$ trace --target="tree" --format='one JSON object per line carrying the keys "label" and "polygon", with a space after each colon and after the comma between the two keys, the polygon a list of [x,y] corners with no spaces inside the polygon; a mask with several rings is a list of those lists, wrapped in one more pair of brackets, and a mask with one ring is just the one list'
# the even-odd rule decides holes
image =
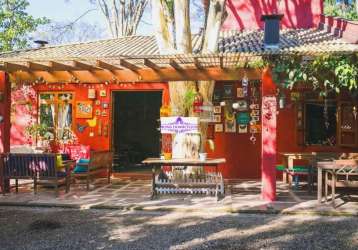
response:
{"label": "tree", "polygon": [[35,18],[27,13],[26,10],[29,4],[27,0],[0,0],[0,51],[10,51],[16,49],[26,48],[29,44],[28,34],[36,30],[39,25],[47,23],[49,21],[45,18]]}
{"label": "tree", "polygon": [[[152,19],[154,23],[155,33],[159,49],[161,54],[188,53],[192,53],[191,38],[190,15],[190,0],[152,0]],[[205,12],[205,19],[203,35],[203,42],[201,48],[201,53],[213,53],[217,52],[217,43],[219,38],[219,34],[222,22],[225,16],[225,6],[226,0],[203,0]],[[215,83],[214,81],[200,81],[198,82],[188,81],[182,82],[169,82],[170,104],[175,115],[185,116],[187,112],[184,104],[187,93],[195,92],[203,97],[204,101],[211,101]],[[174,137],[173,148],[173,156],[178,157],[197,157],[199,147],[203,151],[205,147],[207,126],[202,124],[201,131],[201,144],[196,135],[191,135],[185,136],[181,135]]]}
{"label": "tree", "polygon": [[32,34],[32,37],[43,40],[48,41],[50,45],[82,42],[86,42],[86,41],[102,39],[106,37],[106,33],[105,29],[98,25],[85,22],[82,21],[78,22],[72,22],[68,23],[64,22],[53,22],[40,26],[35,33]]}
{"label": "tree", "polygon": [[[135,35],[140,21],[144,11],[147,5],[149,0],[97,0],[97,3],[106,19],[108,26],[113,38],[125,36]],[[91,0],[92,2],[95,0]]]}

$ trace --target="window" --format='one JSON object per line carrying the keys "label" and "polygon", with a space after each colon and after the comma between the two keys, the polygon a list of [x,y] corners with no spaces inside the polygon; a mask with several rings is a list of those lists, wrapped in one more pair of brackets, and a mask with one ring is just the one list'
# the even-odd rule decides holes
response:
{"label": "window", "polygon": [[[330,101],[325,104],[322,102],[306,102],[305,105],[305,145],[321,145],[332,146],[336,145],[337,141],[337,120],[336,116],[337,112],[337,106],[335,101]],[[326,106],[326,111],[324,110]]]}
{"label": "window", "polygon": [[65,140],[71,139],[72,131],[72,125],[73,103],[73,94],[64,92],[53,92],[49,93],[40,93],[39,98],[39,123],[47,128],[47,133],[43,136],[47,139],[52,139]]}

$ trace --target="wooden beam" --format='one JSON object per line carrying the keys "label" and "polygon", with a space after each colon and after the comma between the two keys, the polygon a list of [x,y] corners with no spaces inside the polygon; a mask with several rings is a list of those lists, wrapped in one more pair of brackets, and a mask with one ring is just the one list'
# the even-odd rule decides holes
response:
{"label": "wooden beam", "polygon": [[77,69],[75,68],[74,67],[67,64],[65,64],[53,61],[51,61],[49,62],[49,66],[52,72],[53,71],[71,71]]}
{"label": "wooden beam", "polygon": [[135,72],[139,70],[140,68],[137,66],[131,63],[124,59],[120,59],[120,66],[121,66]]}
{"label": "wooden beam", "polygon": [[148,68],[141,69],[136,72],[127,69],[111,71],[104,70],[86,71],[81,70],[68,72],[69,71],[53,71],[49,72],[41,71],[36,71],[28,72],[22,71],[10,72],[11,79],[14,81],[34,81],[40,77],[42,77],[47,83],[64,83],[69,82],[72,77],[76,77],[80,82],[93,83],[101,83],[109,81],[114,77],[118,80],[116,81],[125,83],[128,82],[158,82],[198,80],[211,80],[230,81],[241,80],[246,75],[249,79],[256,80],[261,79],[262,70],[258,69],[245,69],[235,68],[221,69],[218,67],[207,68],[204,70],[198,70],[194,68],[186,68],[181,71],[179,71],[171,67],[163,68],[158,72]]}
{"label": "wooden beam", "polygon": [[39,71],[49,71],[50,69],[51,68],[47,65],[31,62],[27,62],[27,66],[30,70]]}
{"label": "wooden beam", "polygon": [[74,68],[78,68],[79,69],[89,71],[98,70],[98,68],[92,65],[85,63],[74,60],[73,62],[72,60],[72,65]]}
{"label": "wooden beam", "polygon": [[144,64],[145,66],[150,68],[156,71],[158,71],[162,68],[160,67],[152,61],[149,59],[144,59]]}
{"label": "wooden beam", "polygon": [[96,62],[96,66],[100,68],[112,71],[115,70],[119,70],[120,68],[108,63],[104,62],[100,60],[97,60]]}
{"label": "wooden beam", "polygon": [[170,59],[169,61],[169,65],[173,68],[178,71],[182,71],[184,70],[174,59]]}
{"label": "wooden beam", "polygon": [[219,58],[219,63],[220,61],[219,66],[222,70],[224,67],[223,58],[221,55]]}
{"label": "wooden beam", "polygon": [[5,70],[10,72],[19,71],[29,71],[29,68],[25,65],[21,64],[17,64],[8,62],[4,62],[4,66]]}
{"label": "wooden beam", "polygon": [[194,58],[194,64],[196,68],[202,70],[203,68],[198,59],[199,58]]}

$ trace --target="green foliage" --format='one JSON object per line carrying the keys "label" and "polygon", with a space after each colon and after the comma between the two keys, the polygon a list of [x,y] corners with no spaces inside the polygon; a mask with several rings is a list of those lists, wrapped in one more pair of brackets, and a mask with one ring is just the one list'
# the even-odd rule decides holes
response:
{"label": "green foliage", "polygon": [[186,112],[189,112],[192,108],[195,98],[195,97],[197,93],[194,89],[192,89],[188,90],[185,94],[184,99],[184,108]]}
{"label": "green foliage", "polygon": [[30,137],[34,138],[38,137],[42,137],[48,139],[50,139],[46,137],[49,137],[48,132],[49,129],[47,125],[43,124],[33,124],[25,128],[25,134]]}
{"label": "green foliage", "polygon": [[46,18],[34,18],[25,11],[29,4],[27,0],[0,0],[0,51],[11,51],[11,50],[24,48],[28,46],[28,33],[35,31],[38,26],[49,22]]}
{"label": "green foliage", "polygon": [[343,3],[337,4],[335,0],[326,0],[324,3],[324,13],[329,16],[341,17],[350,20],[358,20],[358,15],[355,4],[354,3],[350,4],[341,4]]}
{"label": "green foliage", "polygon": [[287,56],[277,57],[270,61],[274,81],[284,87],[289,88],[293,88],[297,83],[306,84],[312,84],[315,89],[321,89],[323,90],[330,89],[338,92],[342,89],[348,89],[353,91],[358,89],[357,82],[358,84],[358,74],[357,55],[328,55],[316,57],[312,60],[308,61],[302,61],[302,58],[297,56]]}

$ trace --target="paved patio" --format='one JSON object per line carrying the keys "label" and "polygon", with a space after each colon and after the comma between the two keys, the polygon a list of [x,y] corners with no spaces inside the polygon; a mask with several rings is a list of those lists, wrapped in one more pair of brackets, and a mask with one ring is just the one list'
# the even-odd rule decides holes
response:
{"label": "paved patio", "polygon": [[255,213],[305,213],[335,215],[358,215],[358,193],[343,196],[337,199],[337,207],[333,208],[330,203],[317,204],[315,193],[308,194],[307,189],[303,187],[298,190],[290,190],[286,184],[278,181],[277,190],[278,198],[276,202],[270,203],[260,199],[260,191],[261,185],[260,181],[250,180],[235,180],[227,181],[226,186],[226,196],[217,202],[214,196],[198,195],[161,195],[153,200],[150,199],[151,181],[147,178],[125,178],[113,178],[112,183],[108,185],[104,179],[98,179],[91,187],[91,191],[87,192],[83,184],[76,183],[71,185],[71,191],[66,195],[63,188],[60,189],[60,195],[56,199],[54,189],[47,187],[40,187],[38,193],[34,196],[31,182],[22,182],[19,188],[19,192],[17,195],[13,189],[11,193],[4,196],[0,195],[0,206],[35,206],[64,207],[86,209],[93,208],[151,210],[166,210],[189,211],[201,210]]}

